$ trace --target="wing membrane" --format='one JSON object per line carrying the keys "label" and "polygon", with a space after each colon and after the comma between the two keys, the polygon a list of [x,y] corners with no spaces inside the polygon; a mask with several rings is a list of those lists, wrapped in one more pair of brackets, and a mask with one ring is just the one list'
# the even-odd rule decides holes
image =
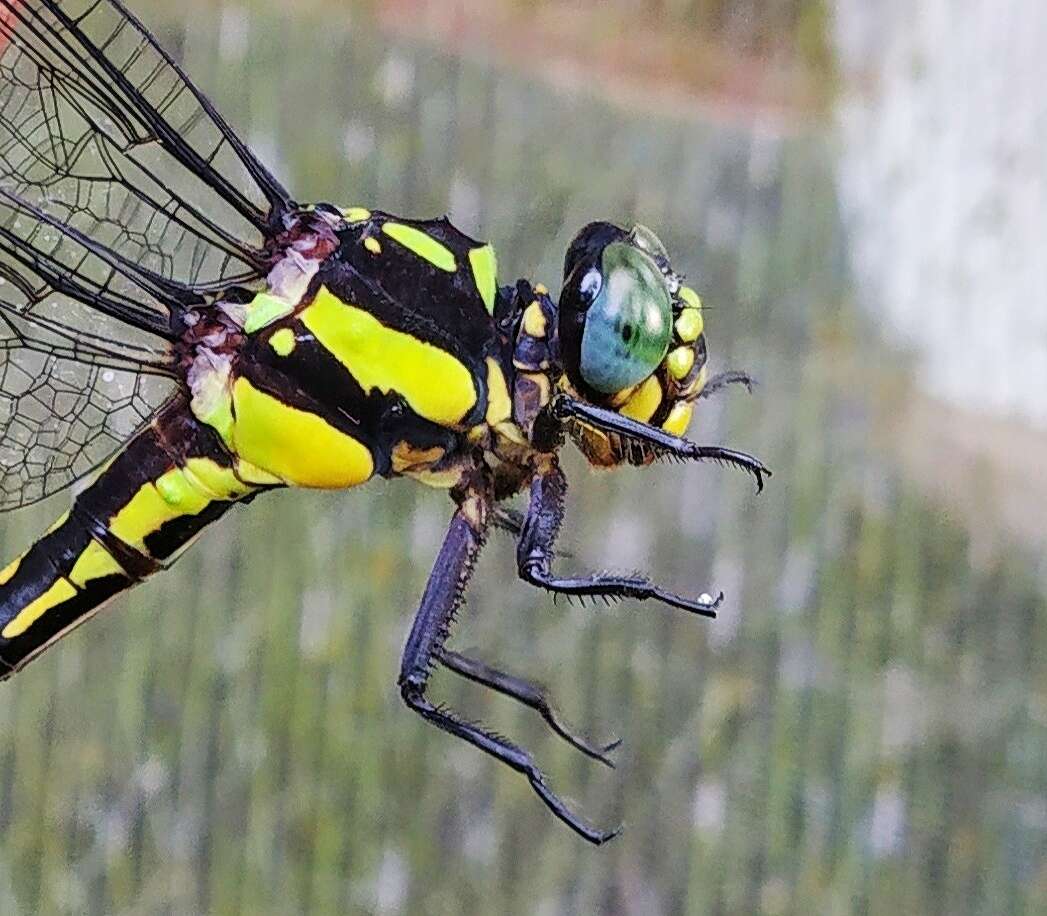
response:
{"label": "wing membrane", "polygon": [[116,0],[0,0],[0,511],[31,503],[59,490],[101,463],[146,420],[172,389],[168,341],[177,336],[179,315],[214,291],[261,277],[267,268],[266,242],[292,204],[286,193],[138,21]]}
{"label": "wing membrane", "polygon": [[0,329],[5,335],[0,341],[0,512],[28,505],[64,488],[103,463],[142,425],[173,390],[172,380],[144,373],[133,361],[119,359],[101,349],[94,351],[79,342],[71,343],[55,330],[56,343],[50,347],[41,343],[40,335],[27,346],[19,342],[6,308],[0,307]]}
{"label": "wing membrane", "polygon": [[0,182],[11,192],[141,268],[197,291],[212,290],[258,275],[265,262],[265,236],[290,204],[286,192],[253,156],[204,97],[128,11],[114,0],[0,0]]}
{"label": "wing membrane", "polygon": [[[33,214],[11,204],[0,188],[0,512],[24,506],[60,490],[104,462],[147,418],[172,390],[169,343],[144,323],[149,311],[140,304],[146,294],[118,272],[106,277],[105,286],[92,287],[92,278],[110,271],[104,250],[96,256],[89,248],[71,244],[60,226],[32,221]],[[25,244],[7,228],[19,220],[30,221]],[[122,290],[125,286],[138,291],[138,301]]]}

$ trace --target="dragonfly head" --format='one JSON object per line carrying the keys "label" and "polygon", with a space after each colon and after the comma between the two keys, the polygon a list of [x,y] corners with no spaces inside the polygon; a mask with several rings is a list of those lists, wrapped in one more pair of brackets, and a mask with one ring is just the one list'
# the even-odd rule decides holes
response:
{"label": "dragonfly head", "polygon": [[[572,241],[565,258],[563,287],[558,308],[558,329],[565,382],[575,394],[592,403],[679,436],[685,433],[691,418],[693,403],[705,381],[706,348],[700,299],[672,269],[665,247],[651,230],[639,224],[628,230],[604,221],[587,225]],[[624,460],[624,455],[606,436],[582,429],[574,438],[594,464],[612,465]]]}

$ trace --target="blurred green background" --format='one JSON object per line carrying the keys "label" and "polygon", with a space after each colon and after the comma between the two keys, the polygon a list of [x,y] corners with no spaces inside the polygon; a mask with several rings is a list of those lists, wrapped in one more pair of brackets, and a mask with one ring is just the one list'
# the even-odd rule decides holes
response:
{"label": "blurred green background", "polygon": [[[567,718],[595,737],[623,737],[616,772],[592,764],[551,736],[535,715],[440,672],[433,693],[532,748],[555,784],[598,824],[626,823],[623,837],[594,850],[551,817],[521,778],[423,723],[401,706],[395,683],[400,649],[450,512],[445,495],[405,483],[376,483],[352,494],[275,493],[224,519],[170,572],[139,588],[0,689],[0,913],[1030,914],[1047,912],[1047,634],[1043,460],[1047,455],[1047,304],[1023,265],[1042,261],[1043,186],[1020,167],[1043,102],[1020,79],[1034,63],[1016,19],[992,43],[984,25],[840,2],[713,0],[582,2],[198,3],[179,13],[154,0],[133,6],[300,199],[372,205],[414,216],[449,212],[461,227],[498,245],[502,280],[524,275],[556,286],[564,248],[576,230],[594,217],[651,224],[704,297],[713,369],[748,368],[763,382],[752,398],[735,392],[704,403],[691,434],[758,453],[776,472],[764,495],[719,466],[663,466],[596,476],[573,454],[564,567],[642,568],[683,593],[725,590],[725,610],[712,624],[654,606],[569,607],[516,582],[510,540],[493,536],[451,644],[548,684]],[[68,502],[68,496],[1,520],[3,555],[19,552]],[[1017,81],[993,77],[977,95],[979,48],[998,56],[1010,40]],[[986,135],[1017,150],[988,170],[977,154]]]}

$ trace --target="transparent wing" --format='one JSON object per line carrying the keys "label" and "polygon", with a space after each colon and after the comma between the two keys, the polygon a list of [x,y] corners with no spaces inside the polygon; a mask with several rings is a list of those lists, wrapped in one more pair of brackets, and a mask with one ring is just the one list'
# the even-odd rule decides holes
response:
{"label": "transparent wing", "polygon": [[257,274],[264,264],[268,227],[277,225],[289,204],[288,195],[124,5],[105,0],[0,0],[0,182],[11,192],[93,239],[130,263],[193,289],[215,289]]}
{"label": "transparent wing", "polygon": [[104,462],[164,401],[173,387],[169,342],[178,336],[180,315],[210,292],[261,276],[267,268],[266,241],[291,203],[283,190],[125,7],[111,0],[0,0],[0,512],[29,504],[63,488]]}
{"label": "transparent wing", "polygon": [[[35,271],[29,263],[19,263],[16,255],[25,251],[4,246],[4,235],[0,232],[0,385],[0,512],[20,508],[58,491],[103,463],[169,395],[173,385],[168,342],[162,337],[113,316],[108,307],[122,304],[114,292],[105,303],[78,301],[67,294],[76,272],[57,274],[56,266],[40,255]],[[35,231],[50,235],[48,224],[40,224]],[[54,231],[52,245],[60,245],[61,233]],[[89,273],[90,263],[80,270]]]}
{"label": "transparent wing", "polygon": [[266,263],[265,242],[289,205],[288,195],[135,18],[115,0],[0,0],[0,182],[7,191],[89,238],[141,272],[169,281],[169,293],[214,290],[258,275]]}
{"label": "transparent wing", "polygon": [[[0,512],[26,506],[66,487],[102,464],[136,431],[171,393],[173,380],[145,373],[136,365],[85,352],[81,346],[56,344],[51,350],[38,343],[26,347],[10,336],[0,340]],[[0,328],[8,335],[14,330],[6,309],[0,309]]]}

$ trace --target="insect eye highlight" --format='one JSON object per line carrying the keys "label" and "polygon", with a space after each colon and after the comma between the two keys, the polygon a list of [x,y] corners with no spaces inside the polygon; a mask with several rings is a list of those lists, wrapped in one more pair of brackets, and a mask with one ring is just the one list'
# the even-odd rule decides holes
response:
{"label": "insect eye highlight", "polygon": [[600,292],[603,284],[603,280],[600,271],[594,267],[589,270],[584,276],[581,282],[579,289],[581,295],[584,301],[588,302],[592,302]]}

